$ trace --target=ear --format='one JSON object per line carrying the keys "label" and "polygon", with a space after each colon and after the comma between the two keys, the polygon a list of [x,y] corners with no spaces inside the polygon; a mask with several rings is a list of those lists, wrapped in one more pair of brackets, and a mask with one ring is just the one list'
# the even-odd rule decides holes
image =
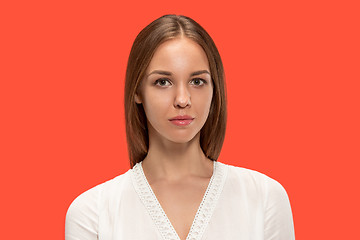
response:
{"label": "ear", "polygon": [[135,93],[135,101],[137,104],[141,104],[142,103],[140,95],[137,93]]}

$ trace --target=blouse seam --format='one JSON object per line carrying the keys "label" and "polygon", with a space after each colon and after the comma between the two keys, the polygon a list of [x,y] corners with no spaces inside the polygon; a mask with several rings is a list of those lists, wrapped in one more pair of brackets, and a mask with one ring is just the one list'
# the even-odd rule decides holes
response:
{"label": "blouse seam", "polygon": [[[98,190],[97,205],[97,234],[96,236],[98,240],[99,240],[99,235],[100,225],[99,227],[100,223],[100,206],[101,206],[100,204],[102,199],[101,199],[103,191],[103,187],[102,185],[99,191]],[[106,184],[105,182],[104,184]]]}

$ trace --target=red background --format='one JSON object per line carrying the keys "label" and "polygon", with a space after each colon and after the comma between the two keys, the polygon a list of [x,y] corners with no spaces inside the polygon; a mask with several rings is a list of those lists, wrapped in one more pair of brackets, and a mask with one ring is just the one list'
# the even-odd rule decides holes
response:
{"label": "red background", "polygon": [[129,167],[125,138],[123,100],[124,74],[130,47],[138,32],[153,20],[166,13],[186,14],[199,22],[211,35],[219,48],[226,71],[229,109],[227,135],[219,161],[260,171],[279,181],[287,190],[292,205],[297,239],[353,239],[358,237],[359,191],[360,130],[359,103],[360,58],[359,43],[359,7],[355,1],[222,1],[211,3],[207,1],[151,1],[147,2],[95,1],[4,1],[0,3],[1,44],[0,54],[1,160],[1,239],[63,239],[66,210],[74,198],[87,189],[127,171]]}

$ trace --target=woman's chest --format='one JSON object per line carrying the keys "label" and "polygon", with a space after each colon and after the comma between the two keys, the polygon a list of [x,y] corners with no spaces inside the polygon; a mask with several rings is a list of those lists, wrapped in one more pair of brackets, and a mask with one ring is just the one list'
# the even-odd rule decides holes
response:
{"label": "woman's chest", "polygon": [[185,240],[187,236],[194,221],[197,212],[204,197],[210,178],[206,179],[191,179],[176,183],[168,183],[164,182],[150,185],[151,186],[158,201],[169,220],[177,233],[181,240]]}
{"label": "woman's chest", "polygon": [[127,185],[126,191],[116,195],[117,197],[103,198],[101,205],[103,209],[99,221],[99,240],[146,239],[181,240],[185,239],[198,240],[233,239],[255,240],[262,239],[263,225],[261,206],[256,200],[256,196],[249,197],[246,191],[239,191],[239,186],[232,181],[226,181],[227,171],[223,166],[219,164],[210,180],[185,181],[180,184],[149,184],[140,168],[134,168],[131,185]]}

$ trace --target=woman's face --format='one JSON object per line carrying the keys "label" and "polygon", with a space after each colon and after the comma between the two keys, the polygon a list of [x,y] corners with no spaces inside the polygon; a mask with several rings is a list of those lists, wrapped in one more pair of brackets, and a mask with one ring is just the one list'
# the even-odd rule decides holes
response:
{"label": "woman's face", "polygon": [[205,123],[209,113],[213,92],[213,87],[208,60],[204,50],[195,42],[185,37],[168,40],[161,44],[156,50],[142,81],[138,92],[135,97],[136,103],[142,104],[146,115],[150,138],[155,137],[159,139],[179,143],[185,143],[190,141],[198,134]]}

